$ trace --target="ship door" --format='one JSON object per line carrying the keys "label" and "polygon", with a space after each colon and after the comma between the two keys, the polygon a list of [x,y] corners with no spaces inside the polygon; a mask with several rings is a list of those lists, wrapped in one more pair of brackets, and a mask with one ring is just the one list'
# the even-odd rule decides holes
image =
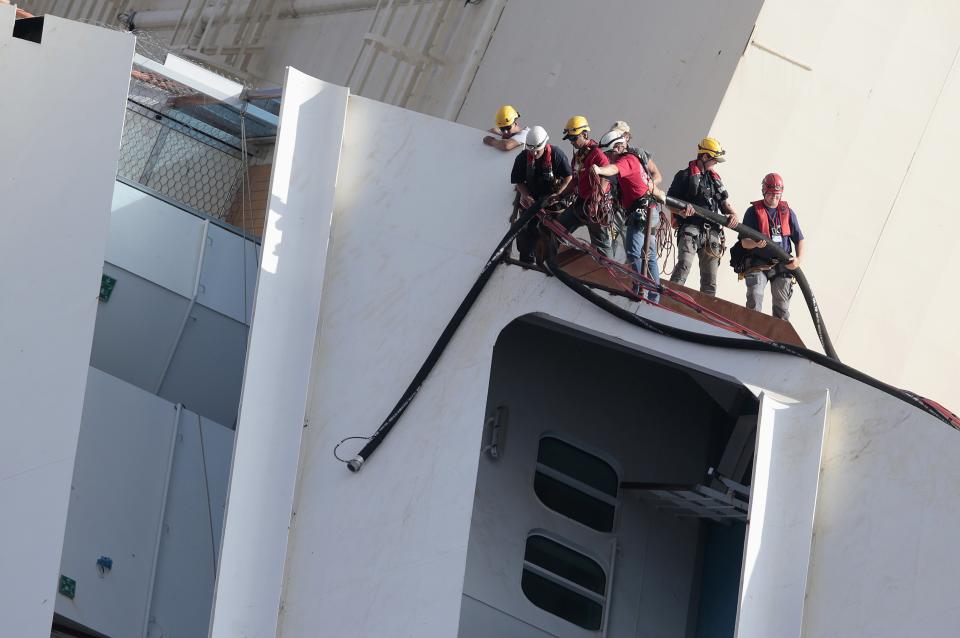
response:
{"label": "ship door", "polygon": [[[460,638],[627,637],[693,635],[703,587],[703,558],[709,535],[703,518],[680,515],[635,486],[661,484],[695,486],[704,481],[711,464],[716,464],[737,418],[726,414],[690,373],[606,343],[534,323],[516,322],[504,330],[495,347],[478,470],[461,607]],[[725,587],[731,596],[728,634],[709,634],[732,638],[743,533],[729,543],[736,555]],[[712,394],[738,396],[743,388],[716,379]],[[683,401],[664,401],[663,397],[680,395]]]}

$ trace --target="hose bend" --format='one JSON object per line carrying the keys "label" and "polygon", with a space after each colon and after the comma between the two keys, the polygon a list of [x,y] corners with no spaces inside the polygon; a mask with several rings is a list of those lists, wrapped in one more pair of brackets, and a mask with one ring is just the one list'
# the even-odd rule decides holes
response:
{"label": "hose bend", "polygon": [[[817,302],[809,283],[801,268],[797,268],[791,272],[801,290],[820,342],[827,356],[835,360],[840,360],[828,332]],[[727,218],[722,215],[673,197],[666,196],[666,205],[676,209],[684,209],[689,205],[693,208],[697,215],[710,222],[727,228]],[[770,239],[754,229],[740,223],[731,230],[735,230],[741,238],[745,237],[757,241],[762,241]],[[794,258],[779,246],[768,241],[767,251],[785,264]]]}

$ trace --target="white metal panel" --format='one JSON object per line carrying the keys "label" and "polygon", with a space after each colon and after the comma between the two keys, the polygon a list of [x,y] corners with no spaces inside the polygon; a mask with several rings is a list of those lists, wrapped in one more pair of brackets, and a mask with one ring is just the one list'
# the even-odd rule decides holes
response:
{"label": "white metal panel", "polygon": [[107,246],[106,261],[160,285],[184,297],[192,298],[202,233],[202,220],[154,197],[120,182],[116,182],[110,219],[110,232]]}
{"label": "white metal panel", "polygon": [[[503,232],[510,206],[509,190],[502,187],[513,158],[476,143],[476,130],[353,96],[349,105],[319,334],[300,469],[295,523],[291,532],[281,636],[300,636],[322,621],[330,632],[366,636],[456,635],[479,439],[472,426],[482,424],[489,367],[467,364],[454,353],[446,355],[432,377],[457,388],[456,407],[443,408],[421,393],[404,418],[410,436],[387,441],[373,464],[355,476],[331,457],[331,446],[344,436],[368,434],[385,416],[415,372]],[[324,536],[337,559],[320,566],[315,557],[314,539]],[[352,557],[359,551],[380,572],[376,578],[367,570],[358,577]],[[327,537],[333,511],[342,533]],[[340,450],[347,456],[359,449],[356,441]],[[297,170],[317,175],[316,167],[301,164]],[[475,335],[467,327],[454,342]]]}
{"label": "white metal panel", "polygon": [[[477,144],[474,129],[351,96],[337,191],[337,201],[308,413],[304,437],[294,523],[290,535],[281,635],[299,636],[322,622],[328,631],[364,636],[456,635],[458,620],[492,347],[502,327],[519,314],[550,308],[579,323],[581,316],[598,319],[555,280],[511,268],[496,274],[396,430],[367,468],[355,476],[331,457],[332,447],[345,436],[370,434],[390,411],[504,233],[512,196],[504,184],[514,157]],[[652,308],[649,313],[698,330],[704,324]],[[361,447],[355,440],[339,451],[348,457]],[[299,170],[315,176],[319,169],[305,164]],[[368,568],[358,572],[357,555]]]}
{"label": "white metal panel", "polygon": [[5,412],[0,438],[0,563],[4,574],[16,574],[0,583],[0,635],[39,637],[50,631],[69,496],[69,485],[77,445],[113,185],[134,44],[134,36],[45,16],[41,44],[12,37],[14,7],[0,4],[0,94],[0,199],[0,213],[5,241],[0,254],[0,336],[0,404]]}
{"label": "white metal panel", "polygon": [[838,410],[835,394],[831,393],[830,436],[825,450],[814,532],[814,550],[809,571],[803,637],[824,638],[835,636],[868,636],[882,638],[922,635],[926,638],[951,638],[957,635],[960,619],[955,585],[960,568],[960,553],[956,548],[960,527],[960,457],[958,450],[959,433],[929,419],[916,419],[900,406],[863,399],[858,405]]}
{"label": "white metal panel", "polygon": [[[804,267],[839,352],[846,362],[896,386],[909,388],[946,404],[960,403],[955,380],[960,370],[960,343],[951,319],[959,310],[957,296],[941,292],[950,286],[954,253],[937,242],[953,233],[960,216],[952,194],[952,152],[960,138],[954,116],[960,106],[960,72],[956,34],[960,28],[960,3],[942,0],[906,7],[898,2],[766,0],[751,38],[773,52],[748,45],[710,130],[731,152],[720,173],[741,212],[759,196],[761,176],[775,170],[785,178],[785,197],[796,211],[807,240]],[[814,328],[795,293],[791,321],[807,344],[817,344]],[[746,289],[726,267],[719,281],[720,295],[743,304]],[[885,150],[879,162],[863,162],[864,150],[880,142]]]}
{"label": "white metal panel", "polygon": [[[150,610],[149,636],[205,636],[209,626],[217,557],[215,552],[221,532],[223,500],[228,476],[228,465],[221,460],[229,458],[232,449],[233,431],[185,409],[181,415],[179,434],[175,448],[157,565],[156,578]],[[205,459],[220,459],[213,468]]]}
{"label": "white metal panel", "polygon": [[[952,507],[960,480],[960,437],[945,425],[897,399],[812,363],[779,355],[709,348],[646,332],[608,316],[540,273],[505,267],[495,275],[395,431],[359,475],[351,475],[330,456],[333,446],[344,436],[369,434],[392,407],[503,231],[510,195],[502,187],[512,158],[475,145],[476,131],[352,99],[347,129],[357,128],[344,150],[332,244],[324,285],[324,302],[299,473],[295,524],[291,527],[281,635],[299,636],[322,626],[327,632],[361,636],[455,635],[491,350],[502,328],[517,316],[538,311],[615,338],[624,344],[731,376],[781,394],[809,396],[831,390],[831,434],[826,456],[822,492],[832,500],[827,513],[819,510],[809,599],[811,614],[816,603],[821,636],[830,636],[830,619],[841,618],[845,630],[867,614],[890,621],[892,613],[879,613],[885,605],[907,619],[916,608],[944,630],[958,624],[946,587],[918,605],[898,595],[892,584],[902,579],[926,591],[949,582],[945,574],[960,571],[960,554],[951,550],[960,525]],[[908,539],[922,561],[889,561],[904,528],[892,514],[905,508],[922,516],[922,539]],[[258,450],[244,449],[244,463],[296,463],[296,444],[279,448],[267,438]],[[314,349],[316,334],[276,332],[270,345],[298,353]],[[639,314],[708,334],[720,331],[659,309],[640,307]],[[231,529],[227,530],[223,571],[239,574],[259,552],[229,552]],[[290,408],[279,393],[259,406],[265,422],[287,414]],[[305,161],[293,167],[303,181],[331,173]],[[258,524],[250,507],[235,489],[229,509],[244,507],[253,530]],[[882,579],[863,588],[861,567],[866,564]],[[286,303],[302,312],[303,289],[292,289]],[[456,162],[437,180],[438,160]],[[264,613],[268,611],[253,592],[246,600]],[[857,606],[839,610],[833,600],[856,601]],[[847,508],[851,494],[865,502],[854,510]],[[895,469],[877,491],[873,482]],[[923,577],[921,568],[935,571],[935,578]],[[252,582],[250,592],[271,589]],[[909,486],[896,484],[900,476],[910,478]],[[283,260],[269,259],[283,273]]]}
{"label": "white metal panel", "polygon": [[[729,83],[763,0],[675,1],[606,0],[588,5],[571,0],[527,0],[507,3],[456,121],[487,130],[494,125],[494,113],[502,103],[515,105],[525,126],[542,125],[550,134],[553,143],[562,146],[569,156],[570,145],[562,140],[562,129],[569,117],[580,113],[589,119],[595,140],[616,120],[626,120],[632,126],[635,142],[651,151],[668,187],[674,173],[694,157],[697,142],[706,134]],[[550,45],[530,46],[532,28]],[[598,18],[585,20],[584,10]]]}
{"label": "white metal panel", "polygon": [[240,396],[248,329],[245,325],[200,305],[193,305],[178,346],[158,394],[171,401],[182,403],[190,409],[229,427],[233,427],[236,422]]}
{"label": "white metal panel", "polygon": [[197,302],[230,317],[239,322],[248,323],[252,313],[257,272],[259,267],[259,248],[255,243],[225,229],[211,224],[208,231],[207,246],[205,250],[201,271]]}
{"label": "white metal panel", "polygon": [[500,636],[512,638],[549,638],[555,635],[546,632],[464,594],[461,607],[461,628],[457,638],[489,638],[493,636]]}
{"label": "white metal panel", "polygon": [[230,487],[230,504],[227,514],[211,635],[217,638],[233,638],[238,635],[271,636],[277,633],[284,563],[297,473],[297,464],[320,308],[343,127],[349,92],[289,69],[284,89],[257,295],[255,318],[251,335]]}
{"label": "white metal panel", "polygon": [[824,392],[821,396],[802,402],[778,400],[766,392],[761,396],[749,513],[749,524],[745,543],[739,612],[737,620],[737,638],[800,637],[803,620],[804,606],[824,443],[827,435],[827,417],[830,406],[830,392]]}
{"label": "white metal panel", "polygon": [[219,556],[227,497],[230,467],[235,437],[235,432],[231,429],[209,419],[202,418],[204,461],[207,478],[207,489],[210,495],[211,513],[214,531],[213,541],[216,555]]}
{"label": "white metal panel", "polygon": [[99,303],[90,361],[94,367],[151,392],[155,390],[168,355],[177,337],[180,324],[188,305],[188,300],[159,285],[105,262],[102,272],[118,280],[108,301]]}
{"label": "white metal panel", "polygon": [[[171,447],[175,433],[176,409],[169,402],[95,369],[89,372],[61,565],[62,573],[77,580],[76,599],[56,596],[56,613],[109,636],[142,636],[153,572],[154,551],[159,540],[161,507],[165,494]],[[101,576],[95,564],[101,555],[113,560],[113,569]],[[183,583],[194,582],[192,578],[182,578]]]}

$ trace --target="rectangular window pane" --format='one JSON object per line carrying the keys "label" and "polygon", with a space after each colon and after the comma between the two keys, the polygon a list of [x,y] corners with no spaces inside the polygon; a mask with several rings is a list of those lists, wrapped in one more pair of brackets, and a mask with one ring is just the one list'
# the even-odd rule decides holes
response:
{"label": "rectangular window pane", "polygon": [[583,628],[590,630],[599,630],[601,626],[603,610],[600,604],[561,586],[539,575],[527,570],[523,570],[521,584],[523,592],[534,605]]}
{"label": "rectangular window pane", "polygon": [[588,557],[543,536],[533,535],[527,539],[526,549],[524,559],[552,573],[601,595],[605,594],[605,574],[599,564]]}
{"label": "rectangular window pane", "polygon": [[545,506],[585,525],[601,532],[610,532],[613,528],[615,512],[615,506],[599,500],[563,483],[536,471],[534,479],[534,492]]}
{"label": "rectangular window pane", "polygon": [[544,464],[596,489],[615,497],[618,493],[619,479],[614,469],[605,461],[556,438],[544,437],[540,442],[538,453],[538,461]]}

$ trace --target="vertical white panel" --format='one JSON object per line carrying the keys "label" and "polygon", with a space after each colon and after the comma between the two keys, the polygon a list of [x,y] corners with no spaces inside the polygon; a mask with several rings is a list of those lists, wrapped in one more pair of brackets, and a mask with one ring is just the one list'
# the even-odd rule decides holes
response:
{"label": "vertical white panel", "polygon": [[5,414],[0,436],[0,569],[7,577],[0,582],[0,635],[32,637],[50,633],[74,460],[80,423],[114,180],[134,43],[132,35],[45,16],[41,44],[11,37],[14,6],[0,5],[0,140],[0,217],[4,239],[0,260],[0,402]]}
{"label": "vertical white panel", "polygon": [[193,296],[203,223],[201,219],[178,208],[120,182],[115,183],[106,260],[113,264],[160,285],[188,299]]}
{"label": "vertical white panel", "polygon": [[317,329],[348,90],[316,80],[293,69],[288,69],[283,98],[255,311],[251,334],[233,465],[211,634],[215,637],[272,636],[276,633],[285,559],[312,358]]}
{"label": "vertical white panel", "polygon": [[[86,393],[61,564],[62,573],[77,580],[77,594],[74,600],[57,595],[56,611],[63,616],[110,636],[138,636],[142,632],[153,571],[153,559],[160,526],[161,505],[164,499],[172,438],[175,434],[175,405],[96,369],[90,369]],[[95,563],[101,555],[113,559],[113,569],[100,576]]]}
{"label": "vertical white panel", "polygon": [[255,243],[225,229],[211,225],[208,232],[208,244],[204,252],[197,302],[230,317],[239,322],[248,323],[253,307],[255,285],[258,268],[258,249]]}
{"label": "vertical white panel", "polygon": [[736,638],[800,638],[808,571],[810,562],[814,520],[829,406],[829,392],[825,391],[820,397],[803,402],[783,402],[766,393],[761,395],[748,527],[744,554],[740,601]]}
{"label": "vertical white panel", "polygon": [[234,433],[225,427],[202,418],[194,412],[183,410],[171,473],[162,534],[160,541],[155,584],[150,609],[149,636],[203,636],[208,631],[215,575],[216,554],[215,550],[221,531],[223,499],[229,467],[223,461],[211,468],[205,458],[229,459]]}
{"label": "vertical white panel", "polygon": [[207,488],[209,495],[211,516],[214,530],[214,535],[213,539],[215,554],[219,557],[226,503],[230,468],[235,436],[235,432],[228,427],[206,418],[201,418],[202,426],[204,461],[207,477]]}

